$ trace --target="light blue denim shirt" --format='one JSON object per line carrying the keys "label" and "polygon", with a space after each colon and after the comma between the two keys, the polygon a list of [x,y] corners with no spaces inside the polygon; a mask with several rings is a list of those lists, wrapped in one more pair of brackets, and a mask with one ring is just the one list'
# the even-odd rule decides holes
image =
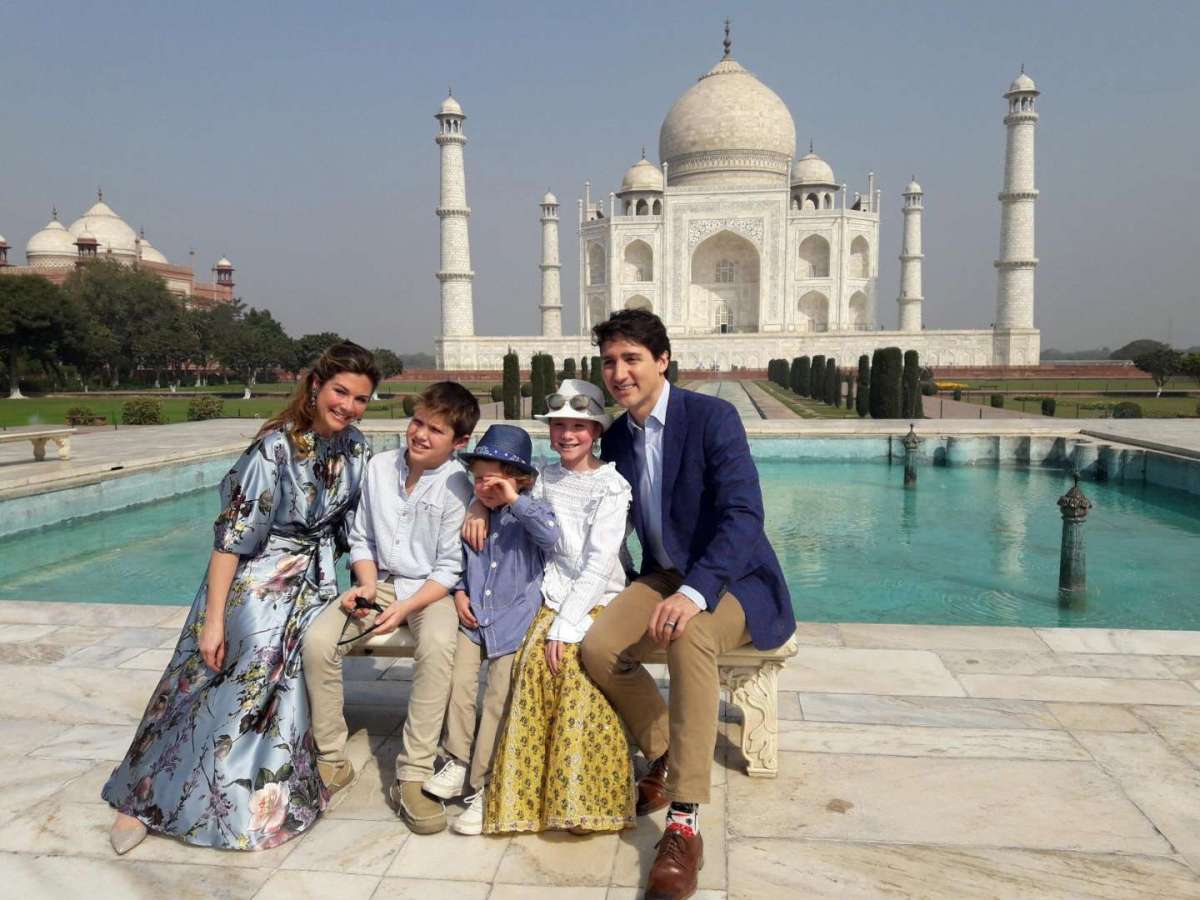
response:
{"label": "light blue denim shirt", "polygon": [[[670,383],[664,380],[662,391],[644,426],[639,426],[631,415],[626,415],[633,437],[633,447],[639,475],[637,488],[647,544],[646,550],[662,569],[676,569],[663,543],[662,507],[663,457],[663,437],[665,429],[670,389]],[[678,591],[693,601],[701,610],[706,609],[706,601],[700,592],[685,584]]]}
{"label": "light blue denim shirt", "polygon": [[477,630],[460,625],[460,629],[476,644],[482,644],[489,659],[510,654],[517,650],[542,602],[541,589],[546,559],[552,552],[559,537],[559,527],[550,504],[523,493],[512,504],[491,513],[488,538],[482,551],[476,552],[463,542],[467,565],[462,580],[456,588],[468,592],[472,613],[480,624]]}

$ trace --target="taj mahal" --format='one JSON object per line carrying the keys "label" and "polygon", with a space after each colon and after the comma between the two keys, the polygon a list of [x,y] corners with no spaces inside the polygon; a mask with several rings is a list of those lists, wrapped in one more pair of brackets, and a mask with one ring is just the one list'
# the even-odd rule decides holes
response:
{"label": "taj mahal", "polygon": [[1004,95],[1007,139],[1001,210],[995,322],[984,330],[926,330],[922,322],[922,225],[924,193],[914,177],[902,194],[901,272],[894,329],[885,329],[877,274],[882,195],[871,173],[859,192],[838,181],[830,164],[811,150],[797,159],[793,116],[779,96],[733,58],[727,25],[723,57],[676,100],[660,126],[657,166],[645,155],[625,172],[617,191],[595,196],[588,182],[578,203],[579,335],[563,335],[557,198],[548,191],[541,200],[541,335],[475,335],[464,156],[466,115],[457,99],[448,96],[436,116],[441,157],[440,226],[441,335],[436,339],[437,365],[448,370],[496,369],[510,347],[525,361],[539,350],[561,359],[595,354],[589,336],[591,326],[621,308],[645,308],[664,319],[680,368],[760,369],[772,358],[822,354],[849,363],[883,345],[918,350],[925,364],[948,366],[1019,366],[1039,363],[1040,333],[1034,326],[1034,250],[1036,85],[1023,69]]}

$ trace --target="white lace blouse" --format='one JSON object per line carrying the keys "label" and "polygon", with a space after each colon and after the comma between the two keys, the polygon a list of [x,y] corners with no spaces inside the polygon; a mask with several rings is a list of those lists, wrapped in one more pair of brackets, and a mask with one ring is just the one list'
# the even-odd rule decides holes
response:
{"label": "white lace blouse", "polygon": [[598,606],[605,606],[626,587],[626,577],[619,557],[626,538],[632,493],[630,486],[611,463],[589,472],[579,473],[568,471],[558,463],[550,463],[542,469],[533,489],[533,495],[551,503],[560,528],[560,538],[547,564],[543,581],[543,595],[546,605],[558,613],[548,633],[548,639],[572,643],[581,642],[591,623],[590,612]]}

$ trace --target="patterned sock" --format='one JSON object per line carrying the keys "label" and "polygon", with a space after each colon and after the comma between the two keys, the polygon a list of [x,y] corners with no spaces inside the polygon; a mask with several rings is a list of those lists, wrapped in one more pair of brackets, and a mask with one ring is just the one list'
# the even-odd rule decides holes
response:
{"label": "patterned sock", "polygon": [[691,837],[699,833],[699,804],[689,803],[671,802],[668,811],[666,821],[666,830],[678,830]]}

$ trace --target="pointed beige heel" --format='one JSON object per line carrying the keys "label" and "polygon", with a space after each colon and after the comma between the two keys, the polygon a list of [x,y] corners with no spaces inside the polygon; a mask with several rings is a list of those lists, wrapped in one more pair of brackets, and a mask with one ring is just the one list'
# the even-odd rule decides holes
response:
{"label": "pointed beige heel", "polygon": [[143,841],[148,832],[146,826],[135,818],[119,813],[110,831],[110,843],[115,852],[119,855],[124,855]]}

